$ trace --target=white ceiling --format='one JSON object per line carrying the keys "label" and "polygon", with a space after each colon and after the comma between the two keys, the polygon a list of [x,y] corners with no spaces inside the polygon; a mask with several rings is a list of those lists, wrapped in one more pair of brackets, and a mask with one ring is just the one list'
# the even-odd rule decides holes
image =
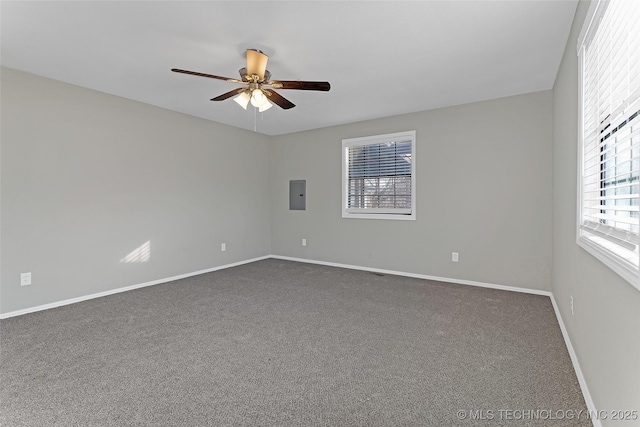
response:
{"label": "white ceiling", "polygon": [[[578,0],[474,1],[297,1],[222,2],[218,1],[73,1],[65,2],[1,1],[1,65],[230,125],[275,135],[549,89],[553,86]],[[270,56],[268,67],[273,79],[330,81],[331,92],[278,91],[298,106],[286,111],[275,106],[264,114],[242,109],[230,99],[213,103],[209,99],[239,86],[227,82],[169,72],[173,67],[237,78],[239,69],[245,65],[244,52],[248,48],[258,48]]]}

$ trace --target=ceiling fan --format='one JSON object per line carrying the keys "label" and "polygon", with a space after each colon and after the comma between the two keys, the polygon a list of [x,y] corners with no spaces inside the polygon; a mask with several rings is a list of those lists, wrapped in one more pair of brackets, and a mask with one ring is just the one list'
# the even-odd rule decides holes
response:
{"label": "ceiling fan", "polygon": [[242,108],[246,109],[249,102],[261,112],[265,111],[272,107],[272,102],[284,109],[295,108],[294,104],[272,89],[287,89],[321,91],[330,91],[330,86],[329,82],[309,81],[271,80],[271,73],[266,69],[268,56],[258,49],[246,49],[246,66],[238,70],[242,79],[236,79],[174,68],[170,71],[222,80],[243,85],[244,86],[230,91],[211,99],[211,101],[221,101],[236,96],[234,99]]}

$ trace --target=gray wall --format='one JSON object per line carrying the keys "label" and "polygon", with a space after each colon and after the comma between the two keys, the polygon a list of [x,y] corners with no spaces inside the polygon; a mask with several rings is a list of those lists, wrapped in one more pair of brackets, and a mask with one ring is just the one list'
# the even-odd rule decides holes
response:
{"label": "gray wall", "polygon": [[[551,290],[551,218],[552,91],[541,92],[287,135],[274,138],[271,152],[272,254],[364,266],[421,274],[543,290]],[[341,218],[341,139],[396,132],[416,129],[417,220],[402,221]],[[307,179],[307,211],[288,211],[288,180]],[[452,251],[460,252],[460,263],[451,263]],[[301,247],[301,238],[306,238],[309,246]]]}
{"label": "gray wall", "polygon": [[[2,103],[2,189],[1,231],[2,239],[1,313],[3,313],[200,270],[270,254],[269,182],[269,142],[268,137],[70,85],[3,68],[1,77]],[[126,255],[150,240],[150,260],[140,263],[120,262]],[[33,285],[19,287],[20,272],[33,273]],[[220,252],[221,242],[227,243],[227,252]]]}
{"label": "gray wall", "polygon": [[[580,1],[570,36],[554,88],[553,173],[553,292],[557,302],[597,408],[603,410],[640,410],[640,307],[640,293],[629,284],[589,254],[576,245],[577,146],[578,136],[578,60],[576,52],[577,40],[589,3]],[[570,310],[570,296],[574,298],[574,316]],[[640,425],[640,421],[623,423],[623,425]],[[609,419],[604,424],[612,424]]]}

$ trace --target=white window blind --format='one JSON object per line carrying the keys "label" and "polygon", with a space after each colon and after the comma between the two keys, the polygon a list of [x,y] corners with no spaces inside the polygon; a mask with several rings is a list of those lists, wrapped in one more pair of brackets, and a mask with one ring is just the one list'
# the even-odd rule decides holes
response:
{"label": "white window blind", "polygon": [[415,213],[415,174],[414,169],[415,131],[343,140],[343,153],[344,157],[343,172],[343,217],[353,217],[386,218],[405,216],[410,220]]}
{"label": "white window blind", "polygon": [[582,71],[582,140],[581,149],[582,171],[580,178],[581,201],[579,215],[578,243],[609,265],[640,290],[638,280],[640,218],[639,214],[640,156],[640,1],[627,1],[615,0],[607,3],[601,2],[587,32],[579,53],[581,57]]}

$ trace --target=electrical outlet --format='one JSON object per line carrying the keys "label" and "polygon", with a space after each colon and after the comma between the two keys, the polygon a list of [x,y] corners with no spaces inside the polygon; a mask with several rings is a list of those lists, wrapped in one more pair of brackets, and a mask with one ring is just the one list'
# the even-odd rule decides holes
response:
{"label": "electrical outlet", "polygon": [[226,251],[226,243],[221,243],[221,251],[224,251],[222,252]]}
{"label": "electrical outlet", "polygon": [[307,246],[307,240],[306,238],[302,238],[302,246]]}
{"label": "electrical outlet", "polygon": [[32,281],[31,274],[31,272],[26,272],[28,273],[21,273],[20,278],[21,279],[20,282],[21,286],[24,286],[31,285]]}
{"label": "electrical outlet", "polygon": [[452,262],[459,262],[459,254],[456,252],[452,252]]}
{"label": "electrical outlet", "polygon": [[572,317],[574,314],[574,300],[572,295],[570,298],[570,305]]}

